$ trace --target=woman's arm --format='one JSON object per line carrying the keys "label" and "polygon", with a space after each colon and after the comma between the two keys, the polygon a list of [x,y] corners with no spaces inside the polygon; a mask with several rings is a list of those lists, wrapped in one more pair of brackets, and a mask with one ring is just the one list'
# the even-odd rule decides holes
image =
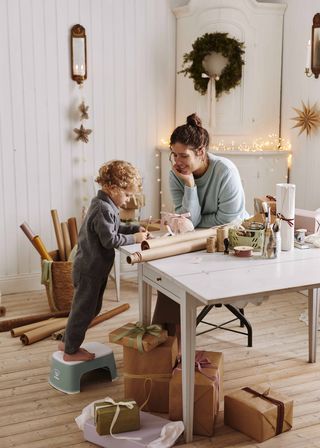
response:
{"label": "woman's arm", "polygon": [[175,212],[180,214],[183,213],[190,212],[191,216],[191,220],[195,228],[199,225],[201,218],[201,209],[199,201],[196,184],[192,187],[187,186],[170,170],[169,177],[169,185],[171,194],[175,209]]}

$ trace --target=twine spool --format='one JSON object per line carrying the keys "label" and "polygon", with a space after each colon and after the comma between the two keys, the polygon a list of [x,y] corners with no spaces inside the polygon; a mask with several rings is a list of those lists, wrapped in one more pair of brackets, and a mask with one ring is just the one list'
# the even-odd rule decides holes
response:
{"label": "twine spool", "polygon": [[224,252],[225,248],[224,241],[225,238],[228,238],[228,228],[226,227],[222,227],[224,228],[217,228],[217,251],[220,252]]}
{"label": "twine spool", "polygon": [[213,253],[217,251],[217,236],[215,235],[207,238],[206,245],[206,249],[208,253]]}
{"label": "twine spool", "polygon": [[234,255],[238,257],[251,257],[253,254],[253,247],[251,246],[238,246],[234,247]]}

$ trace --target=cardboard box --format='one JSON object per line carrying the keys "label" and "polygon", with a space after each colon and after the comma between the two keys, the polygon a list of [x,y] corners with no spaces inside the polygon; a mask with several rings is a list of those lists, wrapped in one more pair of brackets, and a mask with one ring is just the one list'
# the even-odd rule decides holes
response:
{"label": "cardboard box", "polygon": [[[120,412],[112,430],[113,434],[137,430],[140,428],[140,417],[139,408],[135,402],[135,404],[132,409],[129,408],[124,405],[120,405]],[[105,401],[101,401],[94,404],[94,410],[96,430],[99,435],[105,435],[110,434],[110,429],[113,418],[116,411],[117,407],[116,405],[111,405]],[[133,401],[128,399],[123,401]]]}
{"label": "cardboard box", "polygon": [[[280,393],[273,389],[269,389],[267,385],[260,385],[250,388],[259,394],[242,389],[226,395],[224,401],[224,420],[225,424],[245,434],[259,442],[262,442],[282,432],[290,430],[292,426],[293,412],[293,400]],[[283,420],[281,417],[281,411],[277,405],[273,402],[268,400],[268,398],[277,400],[283,404]]]}
{"label": "cardboard box", "polygon": [[134,349],[125,346],[123,347],[124,369],[124,393],[126,398],[132,397],[137,403],[140,406],[147,401],[146,405],[143,408],[143,410],[163,413],[167,413],[169,408],[169,383],[178,353],[177,337],[169,337],[166,341],[151,351],[141,353]]}
{"label": "cardboard box", "polygon": [[[219,408],[219,401],[223,396],[222,384],[223,372],[223,357],[222,353],[201,351],[203,352],[196,352],[196,368],[195,377],[194,400],[194,414],[193,433],[206,436],[212,436],[214,432],[214,424]],[[175,368],[169,387],[169,416],[170,420],[182,420],[182,371]]]}
{"label": "cardboard box", "polygon": [[320,232],[320,209],[314,210],[316,211],[312,211],[301,209],[295,209],[295,223],[294,225],[295,229],[306,229],[308,234],[312,234]]}
{"label": "cardboard box", "polygon": [[127,432],[122,434],[117,434],[117,436],[141,438],[138,440],[134,440],[116,439],[109,435],[105,436],[100,436],[96,430],[93,418],[86,421],[84,425],[84,439],[101,447],[110,448],[147,448],[148,444],[159,437],[163,426],[170,422],[169,420],[156,416],[146,412],[140,412],[140,430]]}
{"label": "cardboard box", "polygon": [[[143,351],[148,352],[150,351],[167,340],[168,336],[167,330],[160,329],[161,326],[157,325],[158,326],[152,325],[153,326],[144,327],[131,323],[129,323],[109,333],[109,341],[118,344]],[[122,337],[120,336],[125,334],[128,333],[128,334]],[[147,333],[143,333],[144,330]]]}

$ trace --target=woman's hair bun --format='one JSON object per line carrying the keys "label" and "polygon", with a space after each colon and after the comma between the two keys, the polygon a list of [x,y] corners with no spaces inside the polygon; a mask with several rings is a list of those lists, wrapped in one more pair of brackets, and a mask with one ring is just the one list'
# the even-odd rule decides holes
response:
{"label": "woman's hair bun", "polygon": [[196,113],[194,113],[188,116],[186,121],[188,125],[198,127],[202,127],[202,122],[201,120]]}

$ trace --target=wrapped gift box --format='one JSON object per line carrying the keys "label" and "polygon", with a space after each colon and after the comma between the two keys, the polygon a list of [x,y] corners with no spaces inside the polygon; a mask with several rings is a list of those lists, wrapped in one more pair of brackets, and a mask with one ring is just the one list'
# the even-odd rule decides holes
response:
{"label": "wrapped gift box", "polygon": [[151,351],[142,353],[134,349],[124,346],[123,350],[124,364],[124,393],[126,398],[132,397],[140,407],[147,399],[147,403],[143,408],[143,410],[158,412],[167,414],[169,406],[169,383],[178,353],[177,337],[169,337],[166,341]]}
{"label": "wrapped gift box", "polygon": [[[138,430],[140,427],[140,417],[139,408],[135,402],[132,409],[131,409],[124,405],[119,405],[120,409],[120,412],[116,421],[112,429],[113,434],[120,433],[130,431]],[[94,404],[94,412],[95,418],[96,430],[99,435],[105,435],[110,434],[110,429],[113,418],[117,408],[117,406],[103,401]],[[121,400],[124,401],[131,401],[133,400]]]}
{"label": "wrapped gift box", "polygon": [[[236,391],[225,396],[224,403],[224,423],[237,430],[260,442],[262,442],[282,432],[290,430],[292,426],[293,412],[293,400],[278,392],[269,388],[265,385],[259,385],[249,389],[249,391],[245,388]],[[277,405],[273,400],[279,402]],[[253,389],[256,393],[250,391]]]}
{"label": "wrapped gift box", "polygon": [[[196,364],[194,398],[194,416],[193,433],[199,435],[212,436],[214,432],[214,427],[215,419],[219,409],[219,401],[223,396],[222,384],[223,372],[223,357],[222,353],[214,352],[196,352]],[[170,381],[169,394],[169,416],[170,420],[182,420],[182,371],[176,368]]]}
{"label": "wrapped gift box", "polygon": [[[117,329],[109,333],[109,341],[118,344],[132,348],[138,349],[141,351],[149,352],[150,351],[167,340],[168,336],[167,330],[163,330],[160,325],[143,326],[140,324],[129,323],[124,326]],[[140,339],[141,343],[138,343]],[[120,336],[125,335],[122,337]]]}
{"label": "wrapped gift box", "polygon": [[318,209],[314,211],[305,210],[301,209],[295,209],[295,229],[306,229],[308,234],[313,234],[319,232],[320,232],[320,209]]}
{"label": "wrapped gift box", "polygon": [[254,200],[254,212],[255,214],[260,213],[264,213],[263,207],[262,206],[262,202],[266,202],[267,204],[270,208],[271,215],[276,215],[276,201],[274,197],[272,196],[265,196],[261,197],[255,197]]}
{"label": "wrapped gift box", "polygon": [[93,419],[87,420],[84,425],[84,436],[85,440],[102,447],[109,448],[147,448],[148,444],[159,437],[163,426],[170,422],[169,420],[156,416],[146,412],[140,412],[140,430],[127,432],[122,434],[117,434],[117,436],[140,438],[140,440],[134,440],[116,439],[109,435],[105,436],[99,435],[96,430]]}

